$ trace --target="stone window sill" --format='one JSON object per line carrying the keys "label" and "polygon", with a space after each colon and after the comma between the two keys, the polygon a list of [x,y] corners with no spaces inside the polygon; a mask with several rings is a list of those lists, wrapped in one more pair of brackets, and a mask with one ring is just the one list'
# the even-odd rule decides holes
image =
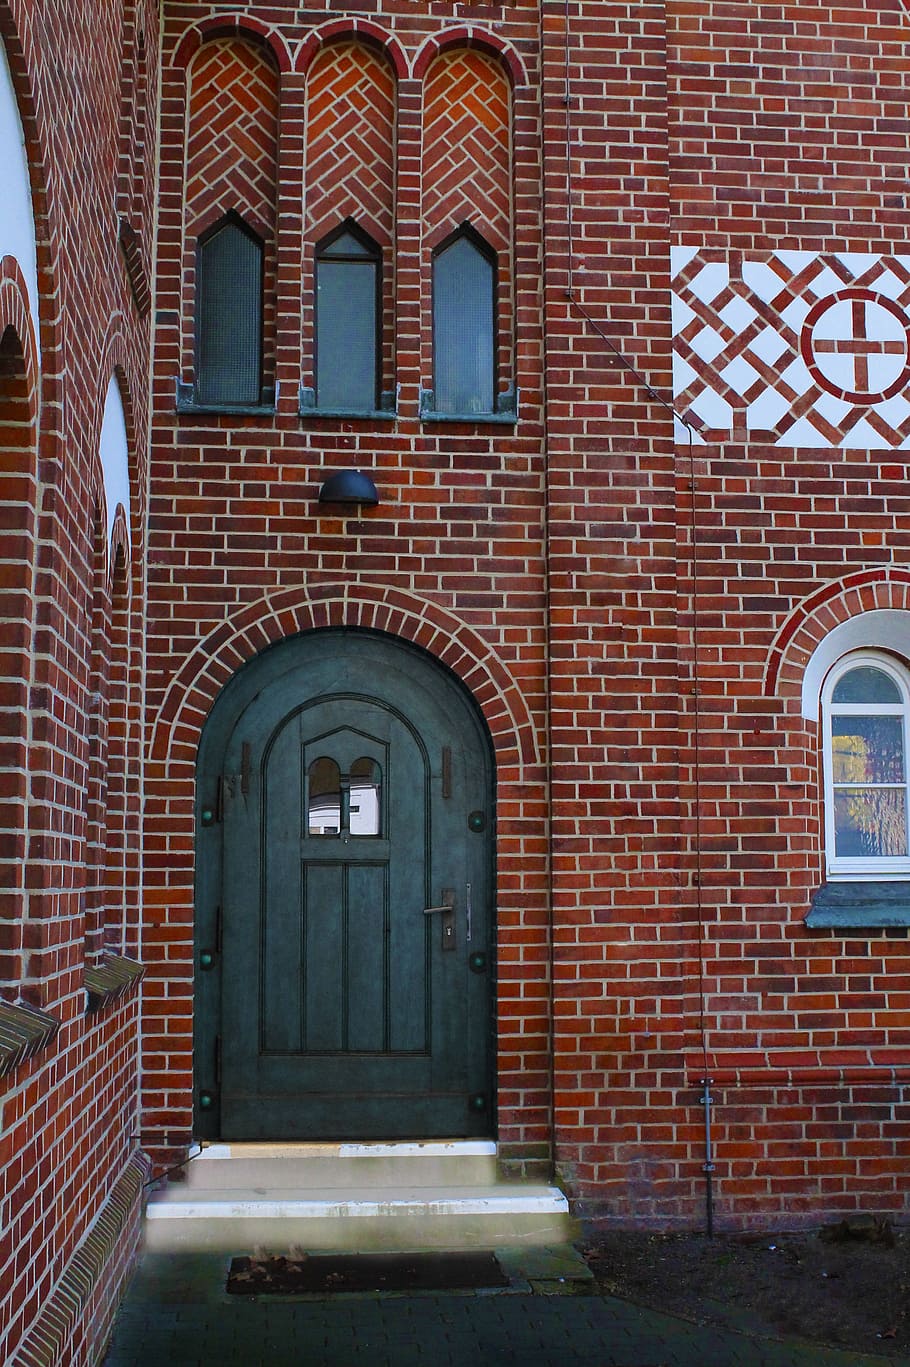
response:
{"label": "stone window sill", "polygon": [[811,929],[822,928],[847,931],[859,931],[910,927],[910,880],[846,881],[825,882],[814,894],[804,923]]}
{"label": "stone window sill", "polygon": [[47,1047],[52,1042],[60,1028],[60,1021],[46,1013],[30,1006],[0,1002],[0,1076],[5,1076],[14,1071],[23,1063]]}

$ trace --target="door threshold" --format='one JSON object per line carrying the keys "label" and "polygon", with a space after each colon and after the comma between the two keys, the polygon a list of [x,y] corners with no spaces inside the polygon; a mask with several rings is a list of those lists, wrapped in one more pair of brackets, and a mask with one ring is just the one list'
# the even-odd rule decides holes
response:
{"label": "door threshold", "polygon": [[435,1139],[428,1140],[303,1141],[219,1140],[202,1140],[193,1145],[192,1157],[216,1160],[242,1155],[246,1157],[332,1157],[345,1158],[368,1157],[443,1157],[447,1156],[476,1157],[496,1156],[497,1141],[489,1139]]}

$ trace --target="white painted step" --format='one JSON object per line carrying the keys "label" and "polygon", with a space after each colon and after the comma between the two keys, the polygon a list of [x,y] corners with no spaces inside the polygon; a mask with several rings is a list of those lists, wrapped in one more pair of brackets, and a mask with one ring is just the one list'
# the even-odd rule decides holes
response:
{"label": "white painted step", "polygon": [[419,1143],[307,1144],[210,1144],[188,1162],[185,1172],[185,1188],[192,1192],[214,1189],[247,1189],[261,1187],[299,1188],[301,1193],[349,1186],[382,1188],[403,1185],[421,1187],[489,1185],[497,1182],[496,1144],[491,1141],[435,1141]]}
{"label": "white painted step", "polygon": [[146,1242],[151,1249],[176,1251],[193,1249],[232,1252],[345,1249],[351,1251],[500,1247],[512,1244],[551,1245],[569,1241],[577,1232],[562,1191],[548,1185],[496,1180],[496,1145],[474,1141],[441,1141],[430,1144],[298,1145],[210,1145],[189,1164],[188,1182],[170,1183],[153,1193],[147,1207]]}

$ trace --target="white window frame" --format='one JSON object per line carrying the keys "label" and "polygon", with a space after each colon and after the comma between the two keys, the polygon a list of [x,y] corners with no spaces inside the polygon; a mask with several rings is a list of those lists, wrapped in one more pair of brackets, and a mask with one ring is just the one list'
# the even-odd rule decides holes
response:
{"label": "white window frame", "polygon": [[[835,852],[832,715],[899,715],[902,719],[904,762],[903,788],[906,830],[910,841],[910,676],[907,669],[892,657],[882,652],[868,649],[855,651],[840,657],[830,670],[821,689],[821,730],[824,782],[825,842],[828,878],[844,880],[876,879],[907,879],[910,875],[910,855],[882,857],[837,857]],[[879,669],[894,682],[900,694],[901,702],[890,704],[838,704],[833,712],[832,697],[837,683],[846,673],[864,665]],[[892,788],[901,785],[889,784],[880,786]]]}

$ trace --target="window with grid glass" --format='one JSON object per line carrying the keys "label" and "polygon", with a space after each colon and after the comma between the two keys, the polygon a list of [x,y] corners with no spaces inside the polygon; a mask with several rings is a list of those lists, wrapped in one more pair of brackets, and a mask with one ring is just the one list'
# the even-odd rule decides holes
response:
{"label": "window with grid glass", "polygon": [[236,214],[230,212],[199,239],[197,246],[195,392],[196,403],[217,406],[254,406],[260,404],[262,383],[263,243]]}
{"label": "window with grid glass", "polygon": [[316,248],[316,405],[318,409],[348,412],[372,412],[380,407],[379,392],[381,253],[376,243],[349,220]]}

